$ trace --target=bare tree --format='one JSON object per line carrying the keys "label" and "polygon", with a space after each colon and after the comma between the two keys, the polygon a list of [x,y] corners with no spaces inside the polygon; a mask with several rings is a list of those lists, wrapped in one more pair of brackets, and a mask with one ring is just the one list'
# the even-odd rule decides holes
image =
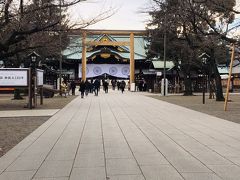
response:
{"label": "bare tree", "polygon": [[[0,4],[0,59],[7,59],[6,62],[10,66],[19,66],[20,60],[17,61],[16,59],[22,59],[29,51],[36,50],[40,51],[45,52],[45,56],[54,56],[60,53],[60,51],[56,49],[62,44],[63,48],[68,44],[67,32],[72,29],[76,28],[83,28],[107,18],[113,14],[115,10],[108,10],[97,15],[88,21],[82,21],[79,23],[71,24],[68,18],[67,13],[67,8],[83,1],[84,0],[19,0],[2,0]],[[59,42],[59,37],[60,33],[62,37],[62,43]]]}

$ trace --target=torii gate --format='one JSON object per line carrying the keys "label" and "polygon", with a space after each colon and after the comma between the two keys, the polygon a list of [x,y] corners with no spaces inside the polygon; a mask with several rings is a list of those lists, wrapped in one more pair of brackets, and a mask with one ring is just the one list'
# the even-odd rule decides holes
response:
{"label": "torii gate", "polygon": [[[83,30],[82,33],[82,80],[86,81],[86,70],[87,60],[86,58],[87,46],[95,46],[99,45],[108,46],[129,46],[130,48],[130,84],[134,83],[135,77],[135,68],[134,49],[134,35],[146,35],[146,31],[136,30],[130,31],[132,30],[127,31],[129,30]],[[86,40],[87,34],[96,35],[104,34],[115,35],[130,35],[130,41],[113,41],[101,42],[91,41],[87,42]]]}

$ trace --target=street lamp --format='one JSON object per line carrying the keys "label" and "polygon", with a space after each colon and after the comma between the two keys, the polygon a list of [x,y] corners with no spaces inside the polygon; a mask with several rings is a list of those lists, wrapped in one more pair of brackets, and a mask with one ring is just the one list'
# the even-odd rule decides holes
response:
{"label": "street lamp", "polygon": [[28,55],[30,58],[31,62],[31,66],[33,69],[34,72],[36,67],[37,58],[41,56],[34,51],[32,53]]}
{"label": "street lamp", "polygon": [[41,56],[39,55],[34,51],[32,53],[28,55],[30,57],[31,63],[30,67],[32,68],[30,75],[31,75],[29,82],[30,83],[29,88],[29,93],[30,103],[29,105],[31,109],[32,107],[32,97],[33,99],[34,107],[38,106],[37,105],[37,79],[36,68],[37,58]]}
{"label": "street lamp", "polygon": [[205,84],[206,86],[205,77],[205,67],[207,63],[207,59],[208,58],[204,57],[202,59],[202,67],[203,81],[203,104],[205,104]]}

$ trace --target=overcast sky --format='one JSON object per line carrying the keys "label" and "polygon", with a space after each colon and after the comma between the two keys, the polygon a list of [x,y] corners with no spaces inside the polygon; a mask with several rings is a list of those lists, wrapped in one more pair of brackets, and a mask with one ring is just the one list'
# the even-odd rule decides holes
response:
{"label": "overcast sky", "polygon": [[[98,24],[96,24],[87,28],[103,29],[136,30],[144,30],[146,25],[146,23],[149,18],[148,14],[144,13],[140,13],[147,10],[150,5],[151,0],[88,0],[86,1],[81,3],[71,9],[71,14],[70,12],[71,18],[75,21],[81,22],[81,18],[86,20],[96,16],[101,13],[110,9],[118,9],[114,15],[109,18],[97,23]],[[240,10],[240,0],[236,0],[237,4],[237,10]],[[239,18],[240,16],[236,16]]]}
{"label": "overcast sky", "polygon": [[147,21],[148,15],[140,12],[147,9],[145,8],[150,5],[149,4],[149,0],[88,0],[88,1],[80,3],[79,5],[74,7],[71,11],[72,18],[76,21],[80,20],[79,17],[80,17],[84,19],[90,19],[95,16],[102,12],[106,11],[110,9],[117,9],[116,13],[112,16],[109,18],[89,27],[89,28],[106,29],[128,29],[141,30],[145,29],[146,19]]}

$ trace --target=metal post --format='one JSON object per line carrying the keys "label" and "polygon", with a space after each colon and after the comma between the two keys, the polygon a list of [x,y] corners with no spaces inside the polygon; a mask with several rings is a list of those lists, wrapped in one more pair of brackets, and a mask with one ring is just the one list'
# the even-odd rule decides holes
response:
{"label": "metal post", "polygon": [[29,97],[28,102],[29,100],[28,105],[29,109],[32,109],[32,68],[29,68],[29,75],[28,73],[29,79],[27,80],[29,80],[28,84],[29,82],[28,87],[28,99]]}
{"label": "metal post", "polygon": [[163,89],[164,87],[163,95],[166,96],[166,16],[165,14],[164,21],[164,53],[163,57],[164,63],[163,76],[164,80],[163,83],[164,81]]}
{"label": "metal post", "polygon": [[59,0],[60,2],[59,1],[60,5],[59,3],[60,9],[60,26],[59,39],[60,49],[60,53],[59,68],[59,79],[60,91],[60,95],[62,95],[61,91],[62,75],[62,58],[63,60],[62,53],[62,33],[61,29],[62,21],[62,7],[61,9],[62,5],[62,1],[61,3],[62,0]]}
{"label": "metal post", "polygon": [[33,89],[34,97],[33,95],[34,99],[34,106],[36,109],[37,105],[37,81],[36,72],[36,68],[33,70],[35,71],[34,74],[34,91]]}
{"label": "metal post", "polygon": [[203,70],[203,104],[205,104],[205,74]]}
{"label": "metal post", "polygon": [[40,89],[40,105],[43,105],[43,85]]}

